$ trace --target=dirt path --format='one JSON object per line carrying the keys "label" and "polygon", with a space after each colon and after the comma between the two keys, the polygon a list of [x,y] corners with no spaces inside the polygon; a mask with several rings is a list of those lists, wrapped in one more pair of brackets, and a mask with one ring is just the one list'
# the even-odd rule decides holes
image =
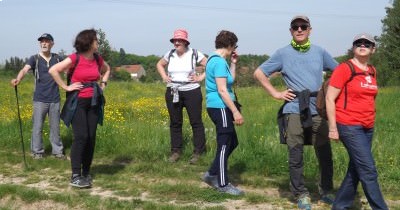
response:
{"label": "dirt path", "polygon": [[[246,187],[241,187],[245,192],[257,195],[265,196],[273,202],[252,204],[246,201],[245,198],[237,200],[227,200],[223,202],[214,203],[210,202],[201,202],[187,203],[183,204],[174,200],[169,201],[168,203],[162,202],[149,196],[149,192],[143,192],[138,196],[120,196],[114,191],[96,186],[94,182],[94,187],[90,189],[84,189],[89,191],[91,195],[103,198],[110,198],[127,201],[135,200],[148,201],[154,203],[176,205],[181,207],[188,206],[211,207],[223,206],[227,209],[237,210],[238,209],[248,210],[261,209],[265,210],[272,209],[293,209],[297,206],[286,199],[280,198],[280,193],[278,189],[272,188],[263,189],[263,190]],[[54,181],[58,177],[50,177],[42,176],[40,181],[35,183],[25,184],[27,178],[5,176],[0,173],[0,184],[6,184],[19,185],[40,190],[41,192],[51,194],[61,194],[70,193],[74,190],[70,187],[64,188],[60,188],[54,185]],[[0,207],[7,207],[13,209],[59,209],[72,209],[65,204],[64,204],[49,200],[31,203],[28,204],[20,199],[13,200],[8,196],[0,199]],[[330,209],[327,205],[313,204],[313,209]],[[207,188],[207,184],[201,183],[201,187]],[[172,181],[170,180],[157,180],[161,182],[164,181]],[[79,210],[83,208],[75,208]]]}

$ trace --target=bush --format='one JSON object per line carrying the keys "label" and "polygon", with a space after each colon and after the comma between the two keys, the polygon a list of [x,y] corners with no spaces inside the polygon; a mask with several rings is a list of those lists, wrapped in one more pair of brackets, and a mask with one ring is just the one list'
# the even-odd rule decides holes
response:
{"label": "bush", "polygon": [[123,70],[119,70],[121,71],[115,71],[113,74],[113,80],[122,81],[130,81],[132,80],[131,77],[130,73],[127,72]]}

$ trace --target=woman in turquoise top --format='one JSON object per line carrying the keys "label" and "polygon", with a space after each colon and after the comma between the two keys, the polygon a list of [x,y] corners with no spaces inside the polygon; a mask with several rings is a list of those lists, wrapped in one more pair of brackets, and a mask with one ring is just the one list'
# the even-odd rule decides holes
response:
{"label": "woman in turquoise top", "polygon": [[[235,98],[231,88],[235,78],[235,71],[237,59],[237,53],[236,51],[238,38],[235,34],[229,31],[221,31],[217,36],[215,42],[216,50],[209,58],[206,67],[206,103],[208,115],[209,115],[216,127],[217,137],[217,149],[215,158],[209,170],[204,175],[203,180],[209,185],[222,192],[234,195],[240,195],[244,193],[233,185],[228,181],[227,164],[228,158],[233,151],[238,146],[238,141],[234,125],[242,125],[244,121],[240,112],[237,108],[234,103]],[[231,63],[229,68],[226,58],[230,58]]]}

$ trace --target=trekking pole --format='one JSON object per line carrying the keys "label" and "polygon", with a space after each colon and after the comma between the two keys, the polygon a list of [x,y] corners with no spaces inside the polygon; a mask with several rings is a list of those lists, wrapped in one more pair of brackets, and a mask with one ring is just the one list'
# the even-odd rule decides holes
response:
{"label": "trekking pole", "polygon": [[20,112],[18,96],[18,89],[16,84],[15,87],[14,85],[15,89],[15,90],[17,105],[18,114],[19,122],[20,133],[22,149],[23,152],[23,156],[25,168],[27,168],[27,166],[25,154],[25,150],[23,138],[22,125],[21,117]]}

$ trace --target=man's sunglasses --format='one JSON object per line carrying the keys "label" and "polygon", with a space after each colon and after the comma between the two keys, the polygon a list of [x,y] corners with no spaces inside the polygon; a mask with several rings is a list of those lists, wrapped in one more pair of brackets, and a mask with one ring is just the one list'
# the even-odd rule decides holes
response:
{"label": "man's sunglasses", "polygon": [[305,24],[301,24],[303,25],[291,25],[291,29],[295,31],[297,31],[300,26],[301,30],[303,30],[303,31],[308,29],[309,25]]}
{"label": "man's sunglasses", "polygon": [[358,47],[364,46],[366,48],[370,48],[374,46],[374,44],[368,41],[357,41],[353,43],[353,46]]}

